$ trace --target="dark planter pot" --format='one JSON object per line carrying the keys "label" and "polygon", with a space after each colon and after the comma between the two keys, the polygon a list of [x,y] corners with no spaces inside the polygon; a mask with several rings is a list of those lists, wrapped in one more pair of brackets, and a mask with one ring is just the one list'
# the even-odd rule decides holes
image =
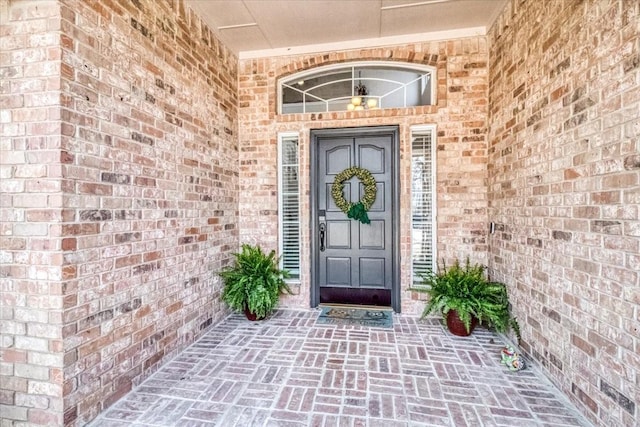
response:
{"label": "dark planter pot", "polygon": [[258,318],[256,314],[252,312],[245,308],[244,313],[248,320],[253,321],[261,320],[264,318]]}
{"label": "dark planter pot", "polygon": [[447,315],[446,321],[449,331],[453,334],[457,336],[469,336],[474,329],[478,323],[478,319],[474,316],[472,316],[470,327],[470,329],[467,333],[464,323],[460,319],[456,310],[450,310]]}

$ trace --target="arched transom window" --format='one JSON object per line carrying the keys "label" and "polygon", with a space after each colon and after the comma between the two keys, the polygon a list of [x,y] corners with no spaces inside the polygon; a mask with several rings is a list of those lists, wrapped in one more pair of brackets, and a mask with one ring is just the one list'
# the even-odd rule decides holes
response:
{"label": "arched transom window", "polygon": [[380,61],[378,62],[359,62],[321,67],[294,74],[278,81],[279,114],[320,112],[410,107],[435,104],[434,67]]}

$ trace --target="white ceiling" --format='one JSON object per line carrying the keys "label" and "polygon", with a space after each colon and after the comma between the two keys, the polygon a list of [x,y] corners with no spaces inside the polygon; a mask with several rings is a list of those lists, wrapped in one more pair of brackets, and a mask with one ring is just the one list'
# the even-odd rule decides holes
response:
{"label": "white ceiling", "polygon": [[218,35],[225,45],[242,57],[265,56],[371,46],[380,46],[406,42],[449,38],[480,34],[484,34],[503,7],[507,0],[185,0]]}

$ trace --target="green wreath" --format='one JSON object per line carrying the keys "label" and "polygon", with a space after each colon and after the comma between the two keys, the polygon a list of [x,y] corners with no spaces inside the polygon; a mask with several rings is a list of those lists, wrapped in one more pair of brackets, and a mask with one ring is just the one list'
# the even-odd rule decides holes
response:
{"label": "green wreath", "polygon": [[[331,194],[336,206],[350,218],[358,220],[362,223],[366,224],[370,224],[367,212],[371,207],[375,201],[377,192],[376,183],[375,179],[368,170],[355,166],[346,169],[336,175],[331,191]],[[356,203],[348,202],[344,197],[344,182],[355,176],[364,184],[364,195],[362,199]]]}

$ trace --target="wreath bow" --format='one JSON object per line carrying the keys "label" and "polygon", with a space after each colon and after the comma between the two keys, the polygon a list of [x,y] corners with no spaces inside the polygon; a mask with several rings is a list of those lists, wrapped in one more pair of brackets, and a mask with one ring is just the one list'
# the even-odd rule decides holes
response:
{"label": "wreath bow", "polygon": [[[336,205],[343,212],[347,214],[348,218],[356,219],[364,224],[370,224],[370,220],[368,216],[367,212],[376,200],[377,191],[375,179],[369,170],[354,166],[346,169],[336,175],[331,191],[332,197]],[[348,202],[344,197],[344,182],[350,179],[355,176],[364,184],[364,197],[356,203]]]}

